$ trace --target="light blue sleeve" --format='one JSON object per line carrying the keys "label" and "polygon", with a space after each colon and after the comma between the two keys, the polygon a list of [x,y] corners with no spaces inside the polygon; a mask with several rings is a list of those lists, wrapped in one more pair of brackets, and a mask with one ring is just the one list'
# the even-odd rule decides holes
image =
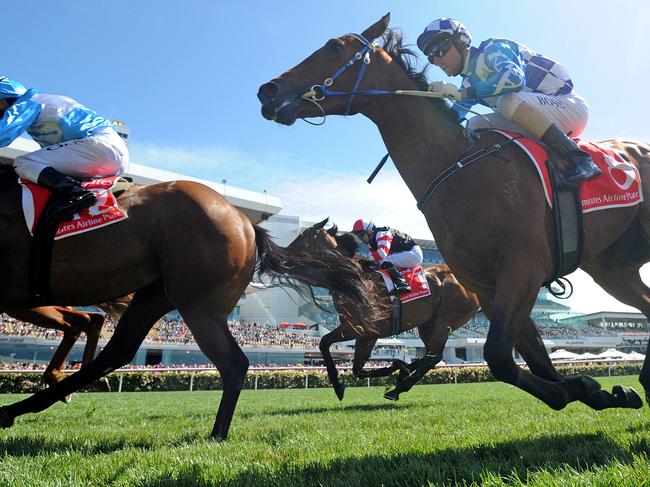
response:
{"label": "light blue sleeve", "polygon": [[0,147],[6,147],[28,129],[40,114],[41,110],[41,105],[30,99],[27,99],[22,101],[18,101],[8,108],[5,112],[3,117],[0,121]]}
{"label": "light blue sleeve", "polygon": [[507,42],[503,41],[499,42],[492,42],[484,49],[484,60],[487,67],[495,73],[487,79],[474,83],[471,91],[471,95],[480,98],[507,94],[521,90],[525,85],[525,76],[524,63],[520,55],[516,49]]}

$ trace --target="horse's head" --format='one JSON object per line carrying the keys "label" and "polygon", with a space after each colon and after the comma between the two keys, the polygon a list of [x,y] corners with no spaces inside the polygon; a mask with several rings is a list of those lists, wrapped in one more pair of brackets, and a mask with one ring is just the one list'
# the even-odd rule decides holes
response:
{"label": "horse's head", "polygon": [[325,230],[325,226],[329,220],[329,217],[321,221],[306,229],[288,245],[287,250],[294,252],[300,251],[312,253],[316,252],[329,251],[337,248],[337,243],[335,238],[336,232],[336,226],[334,226],[334,236],[329,232],[332,230]]}
{"label": "horse's head", "polygon": [[[364,90],[386,88],[379,85],[376,73],[370,73],[373,63],[390,63],[391,57],[371,42],[375,39],[381,37],[387,29],[389,21],[389,13],[360,34],[349,34],[328,40],[325,45],[316,51],[303,61],[280,76],[262,85],[258,92],[258,97],[262,104],[262,114],[266,119],[287,125],[293,124],[297,118],[315,117],[326,114],[346,114],[359,112],[359,103],[364,97],[354,97],[347,92],[358,90],[363,77],[362,87]],[[356,105],[352,108],[352,97]],[[349,96],[341,96],[342,92]]]}

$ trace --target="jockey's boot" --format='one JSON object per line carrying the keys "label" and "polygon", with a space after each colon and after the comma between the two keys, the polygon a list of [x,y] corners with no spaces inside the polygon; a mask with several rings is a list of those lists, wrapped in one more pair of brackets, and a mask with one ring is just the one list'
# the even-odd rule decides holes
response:
{"label": "jockey's boot", "polygon": [[72,219],[73,215],[78,212],[93,205],[96,201],[96,197],[93,192],[83,189],[77,180],[69,176],[63,174],[51,167],[46,167],[40,172],[37,183],[47,188],[53,190],[59,202],[48,210],[48,219],[59,221],[64,221]]}
{"label": "jockey's boot", "polygon": [[395,266],[390,262],[386,261],[381,264],[381,269],[386,270],[391,278],[395,287],[395,291],[398,295],[405,294],[411,292],[411,289],[409,285]]}
{"label": "jockey's boot", "polygon": [[589,179],[598,175],[602,172],[593,161],[590,155],[579,148],[575,141],[562,132],[563,131],[553,123],[542,136],[540,140],[545,144],[553,151],[568,162],[568,167],[563,179],[565,184],[569,185],[573,185],[581,181]]}

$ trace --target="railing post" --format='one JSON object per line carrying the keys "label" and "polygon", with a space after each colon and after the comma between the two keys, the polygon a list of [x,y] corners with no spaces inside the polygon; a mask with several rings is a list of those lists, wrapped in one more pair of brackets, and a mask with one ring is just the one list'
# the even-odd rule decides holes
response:
{"label": "railing post", "polygon": [[192,371],[190,378],[190,382],[189,391],[192,392],[193,390],[193,384],[196,371]]}
{"label": "railing post", "polygon": [[370,387],[370,377],[367,377],[367,387]]}
{"label": "railing post", "polygon": [[257,390],[258,388],[258,377],[257,373],[254,377],[254,390]]}
{"label": "railing post", "polygon": [[306,390],[308,387],[308,383],[309,383],[308,379],[309,375],[308,377],[308,372],[305,372],[305,386]]}
{"label": "railing post", "polygon": [[453,368],[454,374],[454,383],[457,384],[457,368],[455,367]]}
{"label": "railing post", "polygon": [[119,374],[119,376],[118,391],[116,392],[120,393],[122,392],[123,376],[125,374]]}

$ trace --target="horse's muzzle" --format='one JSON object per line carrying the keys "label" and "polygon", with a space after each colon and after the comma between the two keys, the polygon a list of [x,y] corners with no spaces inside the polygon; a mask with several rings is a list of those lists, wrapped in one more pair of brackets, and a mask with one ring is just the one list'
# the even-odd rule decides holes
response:
{"label": "horse's muzzle", "polygon": [[259,88],[257,96],[262,105],[261,113],[265,119],[270,120],[287,125],[292,125],[297,118],[298,108],[300,100],[292,90],[287,89],[281,79],[277,78],[264,84]]}

